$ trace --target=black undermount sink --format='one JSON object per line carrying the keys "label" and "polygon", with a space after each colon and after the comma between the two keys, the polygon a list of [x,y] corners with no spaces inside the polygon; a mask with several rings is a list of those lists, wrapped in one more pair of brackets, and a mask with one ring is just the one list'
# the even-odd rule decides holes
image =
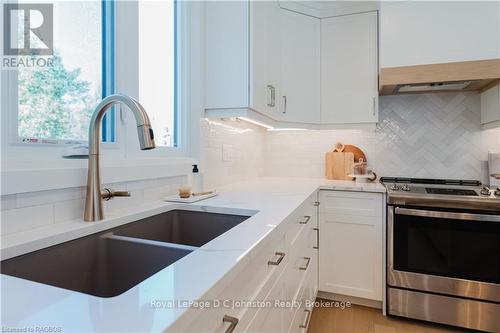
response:
{"label": "black undermount sink", "polygon": [[1,262],[1,273],[62,288],[102,297],[114,297],[124,292],[203,245],[249,218],[249,216],[232,215],[181,210],[173,210],[104,231],[6,260]]}

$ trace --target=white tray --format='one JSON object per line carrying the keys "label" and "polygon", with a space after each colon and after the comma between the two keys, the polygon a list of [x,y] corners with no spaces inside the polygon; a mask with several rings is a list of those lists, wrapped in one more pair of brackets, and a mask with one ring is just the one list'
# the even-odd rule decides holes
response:
{"label": "white tray", "polygon": [[213,191],[215,192],[209,194],[196,196],[191,196],[188,198],[180,198],[178,194],[173,195],[163,198],[163,201],[171,202],[184,203],[192,203],[200,201],[209,198],[213,197],[217,195],[217,192]]}

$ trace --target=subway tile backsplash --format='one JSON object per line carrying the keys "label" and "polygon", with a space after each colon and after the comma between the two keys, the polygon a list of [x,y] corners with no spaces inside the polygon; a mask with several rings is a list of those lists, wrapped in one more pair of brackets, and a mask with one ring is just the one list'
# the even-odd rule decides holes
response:
{"label": "subway tile backsplash", "polygon": [[[65,222],[82,218],[86,191],[83,187],[46,191],[42,191],[1,196],[1,223],[0,234],[7,235],[49,225],[55,223]],[[147,180],[111,184],[102,184],[103,188],[108,187],[123,190],[129,190],[133,195],[129,198],[117,198],[104,203],[105,210],[108,215],[112,215],[114,212],[126,210],[138,205],[144,204],[153,200],[157,200],[163,196],[174,194],[180,186],[186,183],[186,176],[180,176]]]}
{"label": "subway tile backsplash", "polygon": [[480,124],[480,102],[479,95],[475,93],[444,93],[440,94],[428,94],[381,97],[379,107],[380,117],[376,130],[343,130],[288,132],[266,132],[265,163],[264,175],[271,176],[308,177],[324,177],[324,153],[332,148],[337,141],[358,146],[365,151],[369,165],[380,176],[478,179],[486,182],[487,166],[487,151],[500,149],[500,130],[482,131]]}

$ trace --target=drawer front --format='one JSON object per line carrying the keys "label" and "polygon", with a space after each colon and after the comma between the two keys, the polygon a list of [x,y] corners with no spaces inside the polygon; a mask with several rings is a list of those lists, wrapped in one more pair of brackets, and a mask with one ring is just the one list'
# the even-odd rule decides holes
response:
{"label": "drawer front", "polygon": [[292,217],[291,225],[288,227],[287,234],[287,239],[288,244],[292,247],[302,233],[304,229],[309,228],[313,228],[317,227],[318,219],[318,208],[315,204],[317,199],[317,194],[315,193],[308,198],[299,208],[295,214]]}
{"label": "drawer front", "polygon": [[[256,313],[259,308],[243,306],[243,302],[252,301],[263,301],[266,297],[273,286],[279,278],[289,260],[289,256],[286,252],[285,234],[279,234],[266,240],[262,245],[263,249],[252,255],[247,262],[245,267],[239,272],[229,281],[224,281],[225,286],[220,293],[212,295],[209,294],[203,299],[219,301],[219,307],[208,309],[190,309],[188,316],[195,319],[187,326],[187,331],[200,332],[224,332],[231,323],[222,321],[223,317],[227,315],[235,318],[239,321],[235,328],[235,332],[247,326]],[[283,255],[277,255],[276,253],[285,254]]]}
{"label": "drawer front", "polygon": [[349,192],[343,191],[334,191],[320,190],[320,215],[327,213],[331,213],[337,215],[375,217],[381,217],[383,214],[382,199],[383,197],[381,193]]}
{"label": "drawer front", "polygon": [[317,267],[318,253],[316,248],[315,250],[316,240],[316,232],[313,227],[309,227],[304,229],[302,234],[296,242],[294,247],[292,248],[290,260],[284,271],[282,279],[285,285],[285,294],[286,300],[295,301],[299,300],[302,285],[303,285],[306,276]]}
{"label": "drawer front", "polygon": [[280,300],[284,299],[284,291],[282,282],[277,280],[277,282],[270,291],[265,300],[269,302],[269,306],[259,308],[255,315],[246,326],[242,326],[238,332],[244,332],[255,333],[259,332],[266,333],[284,332],[286,324],[284,318],[285,318],[284,314],[287,309],[278,307],[275,306],[275,300]]}
{"label": "drawer front", "polygon": [[317,283],[317,264],[315,264],[307,274],[301,286],[300,297],[299,296],[300,307],[296,309],[288,331],[289,332],[303,333],[306,332],[311,318],[312,312],[312,302],[315,300],[317,291],[316,289]]}

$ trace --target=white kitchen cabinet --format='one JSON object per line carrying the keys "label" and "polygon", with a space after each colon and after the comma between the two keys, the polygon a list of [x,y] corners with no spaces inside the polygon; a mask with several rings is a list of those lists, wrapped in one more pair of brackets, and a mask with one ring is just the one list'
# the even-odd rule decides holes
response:
{"label": "white kitchen cabinet", "polygon": [[500,58],[500,3],[496,1],[382,1],[380,13],[380,40],[381,68],[392,67],[480,60]]}
{"label": "white kitchen cabinet", "polygon": [[281,49],[281,112],[277,119],[289,122],[308,123],[318,124],[320,120],[320,20],[316,18],[284,9],[280,9]]}
{"label": "white kitchen cabinet", "polygon": [[206,109],[232,110],[237,109],[253,109],[264,114],[271,114],[278,109],[277,103],[272,103],[271,94],[275,94],[277,100],[279,91],[272,92],[273,87],[278,89],[280,76],[279,63],[279,7],[277,2],[221,1],[208,1],[206,5],[205,27],[206,61]]}
{"label": "white kitchen cabinet", "polygon": [[383,285],[383,213],[384,209],[383,194],[376,193],[332,191],[322,190],[320,194],[319,227],[320,231],[319,276],[319,290],[321,291],[373,300],[382,301]]}
{"label": "white kitchen cabinet", "polygon": [[378,45],[377,12],[366,12],[368,13],[355,14],[322,19],[321,24],[321,124],[374,123],[378,122]]}
{"label": "white kitchen cabinet", "polygon": [[[239,266],[234,268],[203,296],[203,300],[220,300],[222,306],[206,308],[190,308],[168,331],[175,332],[184,331],[193,332],[225,332],[231,323],[223,321],[224,316],[229,316],[238,320],[233,332],[306,332],[311,309],[306,307],[306,300],[310,306],[315,299],[318,288],[318,219],[316,202],[318,193],[315,192],[296,209],[286,220],[281,222],[261,243],[239,260]],[[232,301],[251,302],[259,301],[261,305],[268,301],[269,306],[236,306],[232,307]],[[276,301],[296,302],[297,307],[281,306]],[[223,300],[231,302],[224,305]]]}
{"label": "white kitchen cabinet", "polygon": [[497,85],[481,93],[481,124],[487,128],[500,127],[500,85]]}

